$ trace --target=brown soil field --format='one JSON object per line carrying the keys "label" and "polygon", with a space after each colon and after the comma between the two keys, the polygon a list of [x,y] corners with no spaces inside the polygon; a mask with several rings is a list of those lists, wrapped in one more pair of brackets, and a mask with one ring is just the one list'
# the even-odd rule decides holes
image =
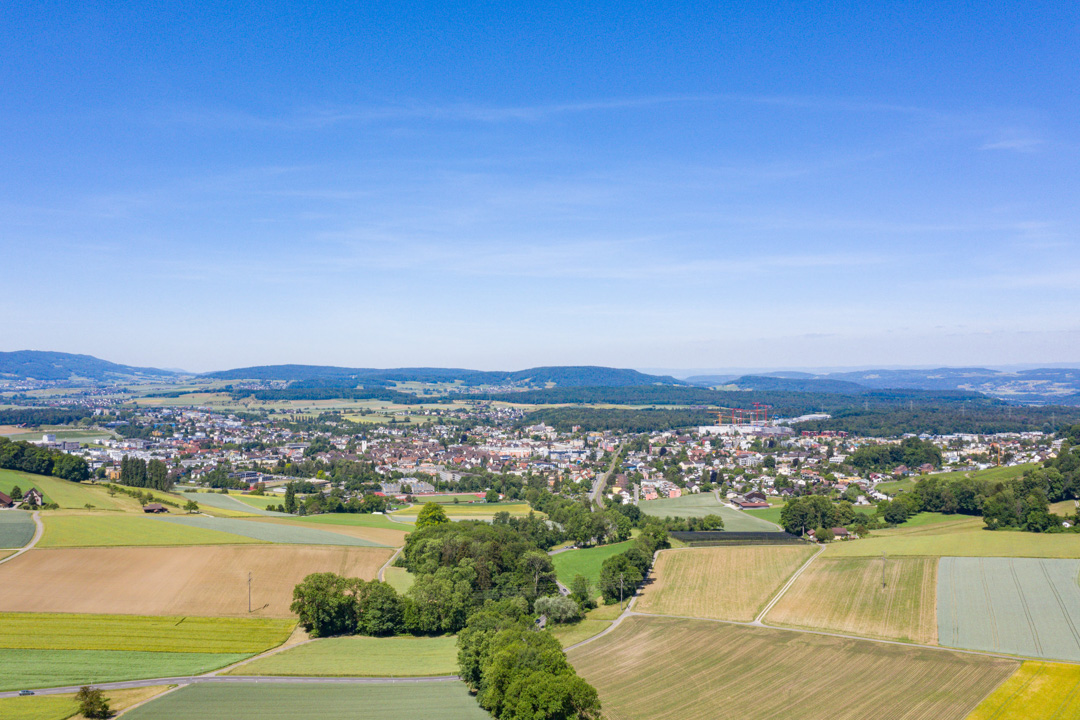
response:
{"label": "brown soil field", "polygon": [[[330,571],[349,576],[374,579],[380,566],[394,553],[393,549],[325,546],[207,546],[164,548],[93,548],[32,550],[0,567],[0,611],[209,616],[288,617],[293,587],[309,573]],[[252,573],[252,614],[248,613],[248,572]]]}
{"label": "brown soil field", "polygon": [[752,546],[718,547],[670,550],[659,553],[652,575],[634,608],[637,612],[740,621],[751,621],[783,584],[815,551],[810,545],[788,546]]}
{"label": "brown soil field", "polygon": [[936,590],[938,557],[906,557],[890,559],[885,563],[885,589],[882,588],[882,558],[818,558],[808,567],[763,621],[769,624],[831,630],[854,634],[928,644],[937,644]]}
{"label": "brown soil field", "polygon": [[616,630],[567,654],[580,675],[597,688],[607,720],[760,720],[795,717],[806,720],[962,720],[1021,665],[1018,661],[892,644],[698,620],[636,616],[625,619]]}
{"label": "brown soil field", "polygon": [[391,529],[344,525],[339,525],[328,523],[313,524],[281,518],[261,518],[261,522],[272,522],[276,524],[286,524],[305,528],[337,533],[366,540],[391,547],[399,547],[404,545],[408,531],[400,531]]}

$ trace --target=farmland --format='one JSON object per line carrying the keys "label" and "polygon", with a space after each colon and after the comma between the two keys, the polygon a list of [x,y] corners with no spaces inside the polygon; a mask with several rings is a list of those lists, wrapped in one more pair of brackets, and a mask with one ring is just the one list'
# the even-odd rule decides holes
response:
{"label": "farmland", "polygon": [[199,674],[223,667],[246,658],[248,654],[74,650],[0,649],[0,665],[4,669],[0,677],[0,690],[12,690],[30,687],[55,687],[90,683]]}
{"label": "farmland", "polygon": [[36,526],[30,513],[16,510],[0,512],[0,548],[21,548],[31,541],[36,530]]}
{"label": "farmland", "polygon": [[885,588],[882,587],[882,560],[878,558],[818,558],[799,577],[764,620],[770,624],[819,629],[934,645],[937,641],[936,597],[937,558],[892,558],[885,563]]}
{"label": "farmland", "polygon": [[0,469],[0,492],[8,494],[13,487],[17,485],[25,492],[32,487],[39,489],[43,494],[46,502],[54,502],[63,508],[83,508],[88,504],[100,509],[111,510],[136,510],[140,507],[135,500],[122,495],[110,497],[106,489],[89,483],[77,483],[50,476],[39,475],[4,469]]}
{"label": "farmland", "polygon": [[295,621],[279,619],[223,618],[37,613],[0,613],[0,648],[46,650],[130,650],[164,652],[251,653],[262,652],[285,642],[295,625]]}
{"label": "farmland", "polygon": [[310,530],[318,529],[327,533],[343,535],[354,538],[359,538],[375,545],[397,547],[404,544],[405,538],[412,526],[402,523],[396,523],[383,519],[383,522],[391,527],[386,528],[378,527],[369,527],[361,524],[317,523],[304,522],[308,517],[292,517],[266,518],[259,521],[265,525],[281,525]]}
{"label": "farmland", "polygon": [[180,495],[187,500],[193,500],[203,507],[208,507],[226,511],[230,513],[237,513],[238,516],[245,515],[286,516],[282,513],[278,513],[263,509],[243,501],[239,496],[225,495],[218,493],[201,493],[181,492]]}
{"label": "farmland", "polygon": [[730,507],[719,502],[713,493],[686,494],[678,498],[653,500],[639,503],[639,508],[644,514],[660,517],[703,517],[707,515],[720,515],[724,521],[724,529],[729,531],[750,532],[778,532],[779,528],[770,522]]}
{"label": "farmland", "polygon": [[1024,662],[1020,669],[979,705],[965,720],[1063,720],[1080,717],[1080,666],[1033,662]]}
{"label": "farmland", "polygon": [[336,513],[329,514],[313,515],[295,518],[296,520],[307,523],[354,526],[387,529],[398,531],[410,531],[412,523],[406,519],[392,520],[382,514]]}
{"label": "farmland", "polygon": [[555,568],[558,580],[569,587],[575,575],[582,574],[588,578],[593,589],[599,594],[597,587],[599,582],[601,567],[604,560],[627,550],[633,545],[632,540],[620,543],[565,551],[551,556],[552,562]]}
{"label": "farmland", "polygon": [[276,543],[320,545],[375,546],[378,545],[365,539],[296,524],[273,523],[233,518],[214,518],[201,515],[193,516],[163,517],[159,521],[177,524],[184,527],[231,534],[254,540]]}
{"label": "farmland", "polygon": [[125,720],[188,720],[195,717],[206,720],[351,720],[359,716],[369,720],[413,720],[417,718],[437,716],[440,720],[489,720],[490,716],[482,710],[461,681],[413,684],[308,684],[300,685],[246,684],[197,684],[183,688],[125,714]]}
{"label": "farmland", "polygon": [[142,547],[32,550],[0,566],[0,611],[164,615],[231,616],[248,617],[248,572],[252,574],[253,617],[293,618],[289,610],[293,587],[309,573],[327,571],[372,580],[393,549],[328,546],[254,545],[159,548]]}
{"label": "farmland", "polygon": [[812,547],[804,545],[789,546],[740,546],[669,550],[659,553],[652,577],[634,608],[637,612],[740,621],[750,621],[784,583],[815,551]]}
{"label": "farmland", "polygon": [[[65,720],[73,715],[77,709],[74,693],[31,697],[0,698],[0,716],[7,720]],[[123,710],[148,699],[165,691],[167,686],[151,686],[140,688],[117,690],[109,690],[106,694],[110,707],[114,712]]]}
{"label": "farmland", "polygon": [[479,504],[484,504],[484,493],[441,493],[439,494],[414,496],[417,504],[421,505],[430,502],[435,502],[441,504],[462,504],[466,503]]}
{"label": "farmland", "polygon": [[137,546],[170,546],[259,543],[264,541],[242,535],[167,522],[162,519],[130,514],[92,514],[64,515],[47,513],[43,516],[45,531],[38,547],[50,548]]}
{"label": "farmland", "polygon": [[615,631],[568,653],[573,666],[599,691],[605,714],[610,720],[712,720],[718,718],[742,720],[787,717],[795,711],[802,720],[863,720],[867,718],[902,717],[908,720],[963,720],[972,709],[1020,665],[1015,661],[779,630],[673,618],[650,618],[628,617]]}
{"label": "farmland", "polygon": [[1077,582],[1080,561],[1012,558],[943,558],[939,563],[937,608],[939,643],[948,646],[1044,658],[1080,662],[1080,586]]}
{"label": "farmland", "polygon": [[404,568],[394,567],[392,566],[385,569],[384,574],[384,581],[391,585],[400,594],[404,594],[413,584],[415,577]]}
{"label": "farmland", "polygon": [[602,605],[588,612],[584,618],[574,623],[562,624],[549,624],[547,628],[560,642],[564,648],[592,637],[607,629],[611,624],[622,612],[623,608],[617,604],[611,605]]}
{"label": "farmland", "polygon": [[315,640],[238,667],[230,673],[238,675],[347,676],[379,677],[452,675],[458,672],[456,636],[420,637],[377,637],[354,636]]}
{"label": "farmland", "polygon": [[954,520],[927,525],[874,531],[870,537],[851,542],[832,543],[825,552],[825,557],[881,557],[883,553],[893,556],[1020,557],[1080,558],[1080,533],[1044,534],[1013,531],[986,531],[981,518],[954,516]]}
{"label": "farmland", "polygon": [[[534,511],[527,503],[472,504],[460,503],[462,504],[444,503],[442,505],[450,519],[483,519],[490,520],[497,512],[506,512],[513,516],[525,516]],[[395,517],[410,522],[414,522],[422,506],[421,502],[391,514]]]}

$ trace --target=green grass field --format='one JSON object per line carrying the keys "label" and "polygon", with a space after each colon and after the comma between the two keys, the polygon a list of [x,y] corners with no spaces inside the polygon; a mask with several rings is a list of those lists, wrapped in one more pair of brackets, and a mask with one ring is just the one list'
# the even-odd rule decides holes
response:
{"label": "green grass field", "polygon": [[400,594],[404,594],[413,584],[416,577],[404,568],[390,566],[384,570],[384,581],[391,585]]}
{"label": "green grass field", "polygon": [[1025,662],[1019,670],[988,697],[968,716],[967,720],[1066,720],[1080,717],[1080,666],[1054,664],[1039,662]]}
{"label": "green grass field", "polygon": [[8,511],[0,511],[0,548],[20,548],[26,545],[33,537],[36,527],[32,518],[31,513],[19,510],[12,510]]}
{"label": "green grass field", "polygon": [[458,672],[456,636],[418,637],[393,637],[379,638],[363,636],[353,636],[317,640],[266,657],[236,668],[231,674],[242,675],[337,676],[386,677],[452,675]]}
{"label": "green grass field", "polygon": [[[74,692],[64,694],[6,698],[0,699],[0,718],[7,720],[65,720],[73,716],[78,710]],[[111,711],[117,712],[150,698],[166,690],[167,686],[151,686],[140,688],[117,690],[110,690],[105,693]]]}
{"label": "green grass field", "polygon": [[228,533],[256,540],[275,543],[317,545],[340,545],[362,547],[378,547],[378,544],[358,537],[290,524],[264,522],[235,518],[215,518],[202,515],[191,515],[159,518],[163,522],[206,531]]}
{"label": "green grass field", "polygon": [[[527,503],[471,504],[465,504],[441,503],[447,514],[451,519],[490,519],[496,512],[507,512],[513,516],[525,516],[534,511]],[[413,522],[422,508],[422,504],[418,503],[393,513],[394,517]],[[542,516],[542,512],[536,514]]]}
{"label": "green grass field", "polygon": [[51,515],[47,513],[43,515],[45,531],[38,548],[63,547],[159,546],[246,544],[265,542],[251,538],[230,533],[162,521],[156,518],[136,515]]}
{"label": "green grass field", "polygon": [[584,618],[574,623],[562,624],[548,623],[547,630],[558,639],[564,648],[592,637],[607,629],[611,624],[623,611],[623,607],[617,604],[602,605],[588,612]]}
{"label": "green grass field", "polygon": [[900,528],[912,528],[941,523],[956,521],[958,516],[954,514],[948,514],[933,512],[921,512],[912,516],[905,522],[897,526]]}
{"label": "green grass field", "polygon": [[954,515],[950,520],[927,525],[873,531],[870,537],[854,541],[830,544],[824,553],[825,557],[881,557],[883,553],[894,556],[1021,557],[1080,558],[1080,533],[1043,534],[1014,531],[986,531],[981,518]]}
{"label": "green grass field", "polygon": [[[214,508],[246,515],[259,516],[278,516],[287,517],[284,513],[271,512],[262,507],[245,502],[248,498],[235,495],[224,495],[217,493],[201,493],[181,492],[180,495],[186,500],[193,500],[203,507]],[[255,498],[267,500],[266,505],[270,504],[269,498]]]}
{"label": "green grass field", "polygon": [[881,482],[876,485],[874,489],[891,497],[896,495],[901,492],[905,492],[911,490],[916,482],[916,478],[906,478],[902,480]]}
{"label": "green grass field", "polygon": [[801,720],[863,720],[885,718],[912,720],[961,720],[1020,666],[1017,661],[866,641],[697,620],[635,616],[625,619],[613,632],[567,653],[576,670],[597,688],[607,720],[760,720],[797,717]]}
{"label": "green grass field", "polygon": [[53,687],[128,680],[200,674],[232,664],[246,658],[249,654],[73,650],[0,649],[0,690]]}
{"label": "green grass field", "polygon": [[490,720],[490,715],[480,707],[461,682],[369,684],[306,684],[302,685],[242,684],[197,684],[183,688],[133,710],[123,717],[127,720],[288,720],[353,720],[358,717],[364,720],[416,720],[420,718],[437,718],[441,720]]}
{"label": "green grass field", "polygon": [[552,562],[556,571],[558,580],[569,587],[575,575],[580,574],[584,575],[589,579],[592,589],[599,595],[598,585],[602,563],[606,559],[629,549],[634,541],[625,542],[567,551],[551,556]]}
{"label": "green grass field", "polygon": [[0,613],[0,649],[133,651],[247,654],[262,652],[285,642],[296,625],[295,621],[286,619],[187,617],[37,613]]}
{"label": "green grass field", "polygon": [[[484,504],[483,492],[479,495],[472,493],[445,493],[447,494],[425,495],[415,496],[417,505],[421,505],[428,502],[434,502],[442,504],[461,504],[465,503]],[[456,498],[459,503],[453,503]]]}
{"label": "green grass field", "polygon": [[410,530],[413,523],[404,517],[396,521],[389,519],[383,514],[337,513],[298,517],[293,519],[308,523],[366,527],[405,531]]}
{"label": "green grass field", "polygon": [[0,469],[0,491],[9,494],[12,488],[17,485],[25,492],[31,487],[35,487],[43,493],[46,502],[55,502],[63,508],[84,508],[87,503],[100,509],[113,510],[133,509],[139,507],[134,500],[121,495],[110,497],[105,489],[89,483],[77,483],[50,476],[37,475],[10,470]]}
{"label": "green grass field", "polygon": [[662,499],[640,502],[638,507],[643,513],[658,517],[703,517],[707,515],[719,515],[724,519],[724,530],[743,532],[779,532],[779,528],[770,522],[722,504],[718,501],[713,493],[687,494],[675,499]]}
{"label": "green grass field", "polygon": [[768,508],[757,508],[745,509],[742,512],[765,521],[779,525],[783,505],[774,505]]}

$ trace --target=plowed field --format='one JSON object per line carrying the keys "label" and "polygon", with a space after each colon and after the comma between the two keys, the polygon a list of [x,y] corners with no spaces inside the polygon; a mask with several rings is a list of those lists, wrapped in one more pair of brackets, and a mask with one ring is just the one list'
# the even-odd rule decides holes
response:
{"label": "plowed field", "polygon": [[830,630],[853,634],[931,644],[937,643],[936,596],[937,558],[906,558],[890,559],[885,562],[885,587],[882,587],[882,559],[858,558],[829,559],[819,557],[801,575],[764,620],[770,624]]}
{"label": "plowed field", "polygon": [[782,585],[815,551],[810,545],[756,546],[717,547],[669,550],[660,553],[648,584],[634,608],[638,612],[742,621],[750,621]]}
{"label": "plowed field", "polygon": [[1016,661],[936,650],[705,621],[640,617],[628,617],[615,631],[568,653],[576,670],[598,690],[608,720],[758,720],[789,717],[810,720],[963,720],[981,701],[1020,666]]}
{"label": "plowed field", "polygon": [[[267,617],[290,617],[289,607],[293,587],[309,573],[327,571],[373,580],[380,566],[394,553],[392,549],[321,546],[262,546],[256,545],[165,548],[101,548],[32,550],[0,567],[0,611]],[[252,602],[254,612],[248,615],[248,572],[253,573]]]}

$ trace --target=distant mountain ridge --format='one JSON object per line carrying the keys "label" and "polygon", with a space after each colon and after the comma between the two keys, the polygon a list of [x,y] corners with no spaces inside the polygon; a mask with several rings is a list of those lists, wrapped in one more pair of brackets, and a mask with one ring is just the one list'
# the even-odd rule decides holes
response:
{"label": "distant mountain ridge", "polygon": [[972,391],[1015,403],[1080,405],[1080,368],[1045,368],[1010,372],[973,367],[963,368],[940,368],[928,370],[865,370],[817,374],[801,372],[774,372],[737,377],[725,376],[696,376],[687,378],[688,382],[703,386],[732,386],[746,390],[776,390],[854,394],[866,390],[902,389],[948,391],[955,390]]}
{"label": "distant mountain ridge", "polygon": [[19,380],[31,379],[44,382],[74,380],[105,382],[128,379],[166,379],[179,375],[173,371],[123,365],[107,361],[88,355],[43,351],[16,351],[12,352],[0,352],[0,379]]}

